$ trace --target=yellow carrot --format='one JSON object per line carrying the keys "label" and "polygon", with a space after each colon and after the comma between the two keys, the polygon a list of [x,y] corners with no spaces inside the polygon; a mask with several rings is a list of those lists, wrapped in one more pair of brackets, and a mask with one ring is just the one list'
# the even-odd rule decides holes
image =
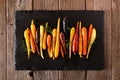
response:
{"label": "yellow carrot", "polygon": [[79,47],[78,52],[79,54],[82,59],[82,34],[81,25],[81,21],[79,24],[79,45],[78,49]]}
{"label": "yellow carrot", "polygon": [[60,18],[58,18],[57,29],[57,33],[56,40],[55,49],[55,53],[54,57],[57,58],[59,55],[59,47],[60,39],[59,41],[60,31]]}
{"label": "yellow carrot", "polygon": [[91,48],[96,38],[96,29],[94,28],[93,27],[91,36],[88,46],[87,54],[86,58],[88,59],[88,58],[90,51]]}
{"label": "yellow carrot", "polygon": [[53,54],[53,58],[54,60],[55,50],[56,38],[57,29],[55,27],[52,32],[53,39],[52,42],[52,48]]}
{"label": "yellow carrot", "polygon": [[31,30],[34,41],[36,42],[36,28],[34,22],[34,20],[32,20],[31,23]]}
{"label": "yellow carrot", "polygon": [[70,31],[70,35],[69,48],[69,58],[71,58],[71,51],[72,43],[75,32],[75,28],[73,26]]}
{"label": "yellow carrot", "polygon": [[46,46],[47,38],[47,34],[48,22],[46,22],[45,30],[43,40],[43,49],[46,50]]}
{"label": "yellow carrot", "polygon": [[40,25],[40,54],[42,58],[43,59],[44,59],[42,47],[43,45],[43,40],[44,30],[44,26],[42,25]]}
{"label": "yellow carrot", "polygon": [[28,58],[29,60],[30,56],[30,32],[28,27],[24,32],[24,36],[27,48]]}

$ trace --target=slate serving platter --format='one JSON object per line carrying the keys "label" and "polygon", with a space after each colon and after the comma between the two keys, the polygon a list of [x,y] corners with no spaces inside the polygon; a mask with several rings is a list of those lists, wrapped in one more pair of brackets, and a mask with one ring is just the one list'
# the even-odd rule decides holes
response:
{"label": "slate serving platter", "polygon": [[[104,12],[102,11],[16,11],[15,16],[15,37],[14,42],[15,42],[14,46],[15,60],[15,69],[18,70],[100,70],[104,68]],[[49,27],[53,28],[53,27],[57,26],[57,20],[59,16],[61,19],[61,30],[62,28],[62,21],[65,16],[67,17],[68,21],[68,25],[69,27],[74,26],[76,27],[76,22],[78,21],[82,21],[82,26],[84,26],[88,28],[91,23],[93,24],[97,31],[97,37],[94,44],[91,49],[90,54],[88,59],[82,58],[80,58],[78,54],[74,56],[73,53],[71,59],[68,58],[68,50],[67,53],[65,56],[65,58],[61,58],[61,56],[58,58],[54,60],[50,59],[45,51],[44,52],[45,59],[43,60],[37,53],[35,54],[31,54],[31,56],[29,60],[28,61],[27,55],[27,51],[25,50],[26,44],[25,46],[24,35],[24,30],[28,27],[30,27],[31,21],[33,19],[35,20],[35,24],[38,30],[40,24],[45,24],[47,20]],[[68,37],[69,35],[69,31],[65,33],[67,33]]]}

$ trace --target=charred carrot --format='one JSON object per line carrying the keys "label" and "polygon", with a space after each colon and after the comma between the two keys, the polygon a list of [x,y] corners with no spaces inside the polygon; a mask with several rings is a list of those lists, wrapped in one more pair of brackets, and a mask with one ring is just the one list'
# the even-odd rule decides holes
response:
{"label": "charred carrot", "polygon": [[30,56],[30,32],[28,27],[24,32],[24,36],[27,48],[28,58],[29,60]]}
{"label": "charred carrot", "polygon": [[63,48],[61,43],[60,46],[60,52],[63,59],[64,57],[64,53]]}
{"label": "charred carrot", "polygon": [[35,42],[32,35],[32,31],[30,29],[30,42],[31,46],[31,50],[34,54],[36,51],[36,47]]}
{"label": "charred carrot", "polygon": [[96,29],[94,28],[93,27],[91,36],[88,46],[87,54],[86,58],[88,59],[88,58],[90,51],[91,48],[96,38]]}
{"label": "charred carrot", "polygon": [[94,25],[90,24],[88,34],[88,42],[89,42],[91,37],[93,26]]}
{"label": "charred carrot", "polygon": [[57,29],[55,27],[52,32],[53,39],[52,42],[52,48],[53,54],[53,58],[54,60],[55,50],[56,38]]}
{"label": "charred carrot", "polygon": [[82,29],[82,33],[83,45],[83,55],[86,55],[87,43],[87,31],[86,27],[83,27]]}
{"label": "charred carrot", "polygon": [[78,30],[79,22],[77,22],[75,34],[73,39],[72,50],[75,55],[78,50]]}
{"label": "charred carrot", "polygon": [[52,58],[53,57],[52,48],[52,36],[51,35],[47,35],[47,48],[49,57]]}
{"label": "charred carrot", "polygon": [[31,30],[34,41],[36,42],[36,28],[34,22],[34,20],[32,20],[31,23]]}
{"label": "charred carrot", "polygon": [[61,32],[60,35],[60,39],[61,45],[63,48],[64,53],[66,54],[66,47],[65,40],[65,36],[63,32]]}
{"label": "charred carrot", "polygon": [[79,47],[78,52],[81,58],[82,58],[82,33],[81,26],[82,26],[80,21],[79,26],[79,45],[78,43]]}
{"label": "charred carrot", "polygon": [[57,29],[56,41],[55,48],[55,53],[54,57],[57,58],[59,55],[59,46],[60,42],[59,38],[60,32],[60,18],[58,18]]}
{"label": "charred carrot", "polygon": [[75,32],[75,28],[73,26],[70,31],[70,35],[69,48],[69,58],[71,58],[71,53],[72,43]]}
{"label": "charred carrot", "polygon": [[44,26],[42,25],[40,25],[40,54],[42,58],[43,59],[44,59],[42,47],[43,45],[43,40],[44,30]]}
{"label": "charred carrot", "polygon": [[46,46],[47,38],[47,34],[48,22],[46,22],[45,30],[43,40],[43,49],[46,50]]}

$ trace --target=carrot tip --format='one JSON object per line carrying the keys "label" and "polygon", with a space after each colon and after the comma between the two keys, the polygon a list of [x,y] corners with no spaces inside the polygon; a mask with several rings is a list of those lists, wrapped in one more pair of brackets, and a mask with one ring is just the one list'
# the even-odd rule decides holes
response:
{"label": "carrot tip", "polygon": [[81,56],[80,54],[80,58],[83,58],[82,54]]}
{"label": "carrot tip", "polygon": [[88,56],[86,56],[86,59],[88,59]]}

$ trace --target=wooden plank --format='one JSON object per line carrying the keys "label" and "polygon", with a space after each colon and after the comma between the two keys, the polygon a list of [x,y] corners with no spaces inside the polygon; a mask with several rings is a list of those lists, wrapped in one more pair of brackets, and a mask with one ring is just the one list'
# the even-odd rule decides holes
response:
{"label": "wooden plank", "polygon": [[[85,0],[59,0],[59,10],[85,10]],[[85,80],[85,71],[84,70],[80,71],[79,69],[79,71],[75,71],[71,70],[72,71],[59,71],[59,80]]]}
{"label": "wooden plank", "polygon": [[44,10],[45,6],[45,1],[43,0],[33,0],[33,10]]}
{"label": "wooden plank", "polygon": [[29,71],[16,71],[14,68],[14,39],[13,41],[14,37],[14,28],[15,24],[14,19],[15,21],[14,15],[16,10],[31,10],[32,8],[32,4],[31,6],[32,0],[8,0],[6,1],[7,3],[6,2],[7,6],[6,4],[7,10],[7,80],[30,80],[33,78],[29,76]]}
{"label": "wooden plank", "polygon": [[90,71],[92,70],[87,71],[87,73],[86,80],[111,80],[111,68],[112,70],[111,63],[111,0],[86,0],[86,10],[103,10],[105,11],[104,18],[104,51],[105,55],[104,53],[105,59],[105,68],[104,70],[96,71]]}
{"label": "wooden plank", "polygon": [[58,0],[45,0],[45,10],[58,10],[59,6],[58,8],[59,2]]}
{"label": "wooden plank", "polygon": [[[58,0],[35,0],[34,3],[33,9],[36,10],[58,10]],[[34,80],[58,80],[58,72],[56,69],[55,71],[49,70],[51,71],[48,70],[46,71],[34,71]],[[38,5],[38,3],[39,3],[39,4]]]}
{"label": "wooden plank", "polygon": [[112,29],[111,27],[112,31],[111,29],[112,33],[111,31],[112,35],[112,52],[111,50],[112,54],[112,80],[120,80],[120,26],[119,28],[120,24],[120,21],[119,23],[120,19],[120,7],[119,3],[120,5],[120,0],[112,0]]}
{"label": "wooden plank", "polygon": [[7,34],[6,29],[6,14],[5,1],[1,0],[0,1],[0,57],[1,55],[0,62],[0,70],[2,73],[0,75],[0,80],[6,80],[7,69],[6,66],[7,64],[6,59],[7,61],[6,55],[7,57],[6,50],[7,50],[6,47],[7,49],[6,44],[6,32]]}

